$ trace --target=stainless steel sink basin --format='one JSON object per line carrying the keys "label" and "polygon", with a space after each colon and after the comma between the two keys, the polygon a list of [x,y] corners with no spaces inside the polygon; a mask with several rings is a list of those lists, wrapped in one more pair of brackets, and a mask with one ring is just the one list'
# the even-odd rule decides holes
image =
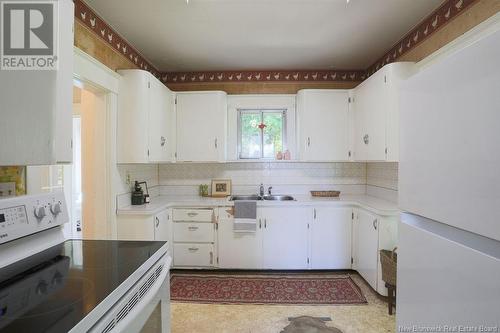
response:
{"label": "stainless steel sink basin", "polygon": [[234,195],[230,197],[230,201],[245,200],[263,200],[261,199],[263,198],[258,195]]}
{"label": "stainless steel sink basin", "polygon": [[279,201],[291,201],[295,200],[294,197],[287,195],[267,195],[263,196],[255,195],[234,195],[229,198],[230,201],[247,200],[256,200],[261,201],[259,200]]}
{"label": "stainless steel sink basin", "polygon": [[263,197],[264,200],[281,201],[291,201],[295,200],[294,197],[287,195],[267,195]]}

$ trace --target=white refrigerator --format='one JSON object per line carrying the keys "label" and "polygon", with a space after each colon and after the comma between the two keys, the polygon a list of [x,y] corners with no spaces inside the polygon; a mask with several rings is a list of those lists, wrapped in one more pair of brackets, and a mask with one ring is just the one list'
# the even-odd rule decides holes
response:
{"label": "white refrigerator", "polygon": [[476,332],[500,332],[500,31],[492,31],[488,35],[424,68],[405,82],[401,87],[399,190],[399,202],[402,212],[399,233],[396,332]]}

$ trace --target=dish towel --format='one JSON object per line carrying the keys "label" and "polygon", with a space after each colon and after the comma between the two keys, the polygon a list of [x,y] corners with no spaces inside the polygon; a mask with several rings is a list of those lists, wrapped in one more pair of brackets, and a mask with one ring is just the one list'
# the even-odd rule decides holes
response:
{"label": "dish towel", "polygon": [[257,205],[256,201],[235,201],[234,206],[234,213],[233,232],[256,232],[257,226]]}

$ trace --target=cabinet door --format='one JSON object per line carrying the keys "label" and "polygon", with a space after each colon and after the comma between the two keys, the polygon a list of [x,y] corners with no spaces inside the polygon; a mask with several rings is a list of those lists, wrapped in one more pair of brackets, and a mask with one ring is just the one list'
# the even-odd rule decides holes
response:
{"label": "cabinet door", "polygon": [[308,229],[308,225],[311,221],[312,214],[310,208],[298,207],[268,207],[264,208],[259,208],[259,217],[262,221],[263,227],[263,247],[264,269],[304,269],[308,267],[308,239],[307,235]]}
{"label": "cabinet door", "polygon": [[139,240],[150,241],[154,240],[155,236],[155,230],[154,225],[155,221],[154,217],[148,216],[142,216],[126,215],[117,217],[117,239],[122,240]]}
{"label": "cabinet door", "polygon": [[242,269],[261,269],[262,267],[262,220],[255,233],[250,233],[233,232],[233,225],[234,219],[232,215],[225,211],[225,209],[220,209],[219,216],[218,241],[219,268]]}
{"label": "cabinet door", "polygon": [[225,93],[217,92],[197,92],[193,93],[178,93],[177,96],[177,160],[182,161],[220,161],[225,159],[226,116],[227,114],[226,97]]}
{"label": "cabinet door", "polygon": [[351,269],[351,248],[352,208],[319,207],[314,209],[313,218],[311,229],[311,268],[316,269]]}
{"label": "cabinet door", "polygon": [[148,150],[148,135],[147,130],[149,127],[148,119],[149,107],[149,94],[148,83],[150,80],[149,74],[142,70],[123,70],[119,72],[121,74],[118,99],[117,126],[117,163],[149,163]]}
{"label": "cabinet door", "polygon": [[169,148],[171,147],[169,140],[173,139],[168,130],[171,125],[169,122],[171,121],[171,113],[173,113],[173,97],[172,92],[159,81],[155,79],[149,81],[149,117],[148,121],[149,125],[149,161],[154,162],[169,162],[172,158],[172,153]]}
{"label": "cabinet door", "polygon": [[385,70],[383,68],[354,89],[354,141],[355,159],[362,161],[381,161],[386,159],[386,155],[385,151],[386,145],[386,123],[387,99],[388,95]]}
{"label": "cabinet door", "polygon": [[166,210],[159,213],[159,214],[154,217],[154,240],[165,241],[169,241],[170,239],[170,225],[168,210]]}
{"label": "cabinet door", "polygon": [[377,289],[378,245],[378,217],[375,215],[362,210],[356,210],[355,233],[355,267],[358,272],[375,290]]}
{"label": "cabinet door", "polygon": [[174,247],[174,266],[199,267],[211,267],[215,264],[214,252],[214,248],[213,244],[209,243],[175,243],[173,247]]}
{"label": "cabinet door", "polygon": [[299,92],[298,98],[298,116],[300,156],[302,160],[311,161],[345,161],[349,160],[349,134],[348,91],[322,90],[304,90]]}

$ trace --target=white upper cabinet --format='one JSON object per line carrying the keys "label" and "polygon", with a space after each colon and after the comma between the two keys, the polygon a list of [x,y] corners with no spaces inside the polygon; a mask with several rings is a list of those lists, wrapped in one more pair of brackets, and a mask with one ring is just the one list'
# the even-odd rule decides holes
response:
{"label": "white upper cabinet", "polygon": [[349,92],[346,90],[300,90],[297,95],[297,129],[300,160],[307,161],[348,161],[350,158],[349,139]]}
{"label": "white upper cabinet", "polygon": [[72,97],[74,66],[73,44],[74,4],[71,0],[59,0],[57,15],[54,19],[58,25],[56,37],[58,41],[57,70],[0,70],[0,165],[46,165],[72,162]]}
{"label": "white upper cabinet", "polygon": [[359,85],[352,91],[353,101],[352,107],[353,111],[353,138],[354,160],[359,161],[399,161],[399,86],[402,81],[410,76],[414,71],[414,63],[406,62],[388,64]]}
{"label": "white upper cabinet", "polygon": [[215,91],[207,91],[205,92],[184,92],[176,94],[177,101],[176,108],[177,154],[177,160],[185,162],[189,161],[198,162],[207,162],[224,161],[226,157],[227,117],[227,96],[225,92]]}
{"label": "white upper cabinet", "polygon": [[146,71],[133,69],[118,71],[121,75],[118,104],[117,127],[117,163],[135,163],[168,162],[173,160],[174,137],[174,98],[172,92],[150,73]]}

